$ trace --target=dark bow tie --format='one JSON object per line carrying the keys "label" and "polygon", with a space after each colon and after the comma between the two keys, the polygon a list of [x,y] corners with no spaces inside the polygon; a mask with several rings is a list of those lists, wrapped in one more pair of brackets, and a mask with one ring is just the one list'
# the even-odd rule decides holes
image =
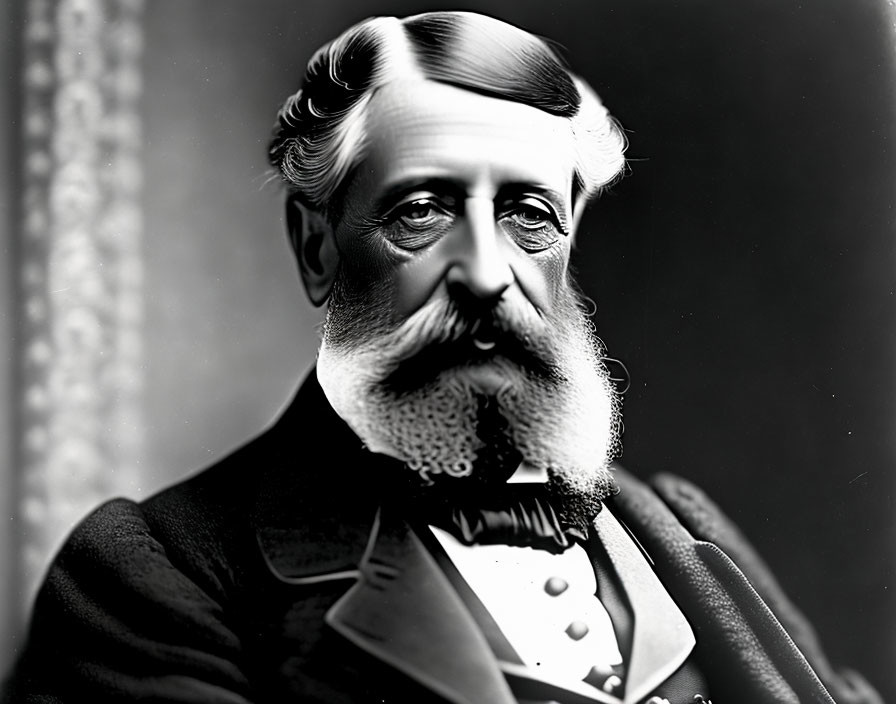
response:
{"label": "dark bow tie", "polygon": [[[602,506],[599,502],[593,508],[593,515],[587,516],[581,511],[576,523],[566,521],[554,507],[547,485],[540,483],[507,483],[503,481],[487,484],[474,478],[452,479],[431,484],[423,481],[417,473],[409,470],[401,461],[375,453],[376,471],[368,474],[378,478],[378,491],[384,504],[392,507],[414,524],[420,526],[431,525],[442,528],[467,545],[502,544],[538,548],[557,554],[562,552],[577,542],[586,543],[590,525]],[[511,470],[506,472],[507,478],[512,474]]]}
{"label": "dark bow tie", "polygon": [[552,553],[561,553],[577,541],[584,542],[588,536],[581,529],[564,525],[551,504],[543,484],[505,484],[498,489],[472,498],[457,496],[426,498],[413,508],[414,520],[444,529],[464,544],[475,545],[501,544],[530,547],[546,550]]}

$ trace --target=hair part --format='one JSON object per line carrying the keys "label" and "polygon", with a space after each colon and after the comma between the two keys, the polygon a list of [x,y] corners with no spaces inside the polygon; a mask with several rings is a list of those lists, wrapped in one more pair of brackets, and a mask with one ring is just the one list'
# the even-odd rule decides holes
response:
{"label": "hair part", "polygon": [[524,104],[570,120],[578,154],[574,182],[574,201],[587,201],[621,174],[625,165],[624,152],[627,145],[625,135],[588,84],[570,72],[560,55],[545,41],[521,29],[491,17],[467,12],[432,12],[406,18],[374,17],[355,25],[316,52],[308,63],[302,88],[282,105],[269,147],[269,160],[289,189],[306,206],[330,216],[340,190],[350,173],[365,158],[367,138],[366,127],[367,107],[374,92],[387,83],[406,77],[432,80],[493,97]]}

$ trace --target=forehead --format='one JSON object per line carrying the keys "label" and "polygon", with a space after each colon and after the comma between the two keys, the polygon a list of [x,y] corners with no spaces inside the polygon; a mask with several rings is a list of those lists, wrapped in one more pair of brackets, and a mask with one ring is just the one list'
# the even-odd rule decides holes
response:
{"label": "forehead", "polygon": [[367,154],[359,170],[364,180],[385,189],[418,179],[444,178],[468,186],[470,190],[496,188],[506,183],[525,184],[549,188],[563,194],[570,194],[575,162],[574,138],[569,120],[520,103],[494,98],[433,81],[419,79],[396,81],[380,88],[372,98],[367,115]]}

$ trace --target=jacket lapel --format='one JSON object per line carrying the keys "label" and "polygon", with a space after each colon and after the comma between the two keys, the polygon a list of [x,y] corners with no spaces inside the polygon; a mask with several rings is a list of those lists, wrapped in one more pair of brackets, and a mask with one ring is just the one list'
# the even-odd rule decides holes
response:
{"label": "jacket lapel", "polygon": [[384,498],[381,494],[385,473],[405,470],[389,458],[366,451],[352,431],[332,411],[314,377],[307,379],[291,406],[266,437],[269,465],[263,468],[257,490],[253,520],[260,553],[267,570],[282,584],[310,586],[342,580],[353,586],[328,610],[324,620],[334,631],[371,656],[455,704],[511,704],[516,702],[480,629],[433,557],[406,523],[393,512],[378,509]]}
{"label": "jacket lapel", "polygon": [[449,701],[458,703],[511,704],[515,701],[484,636],[463,602],[428,551],[405,522],[391,519],[384,512],[377,523],[375,540],[360,564],[361,579],[327,613],[326,622],[346,638],[370,654],[397,669]]}
{"label": "jacket lapel", "polygon": [[598,537],[611,561],[633,613],[632,646],[628,661],[624,703],[641,701],[677,670],[693,649],[695,641],[692,629],[633,541],[606,506],[597,516],[594,526]]}
{"label": "jacket lapel", "polygon": [[[687,508],[682,502],[674,503],[668,486],[662,495],[668,505],[649,488],[624,471],[616,471],[616,477],[622,490],[612,502],[620,518],[633,529],[644,548],[653,557],[657,574],[670,594],[685,612],[696,633],[698,658],[702,668],[712,676],[713,697],[766,704],[795,704],[808,701],[833,704],[833,700],[805,658],[750,582],[721,548],[711,542],[695,539],[680,520]],[[703,498],[701,510],[707,511],[708,502]]]}

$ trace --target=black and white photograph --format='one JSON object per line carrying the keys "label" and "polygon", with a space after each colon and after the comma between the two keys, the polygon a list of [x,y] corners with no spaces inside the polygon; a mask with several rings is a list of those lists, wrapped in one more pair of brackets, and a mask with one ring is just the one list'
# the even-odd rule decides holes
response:
{"label": "black and white photograph", "polygon": [[418,0],[13,0],[0,6],[0,518],[0,703],[13,704],[96,702],[414,704],[878,704],[896,700],[896,6],[892,0],[495,0],[444,5]]}

